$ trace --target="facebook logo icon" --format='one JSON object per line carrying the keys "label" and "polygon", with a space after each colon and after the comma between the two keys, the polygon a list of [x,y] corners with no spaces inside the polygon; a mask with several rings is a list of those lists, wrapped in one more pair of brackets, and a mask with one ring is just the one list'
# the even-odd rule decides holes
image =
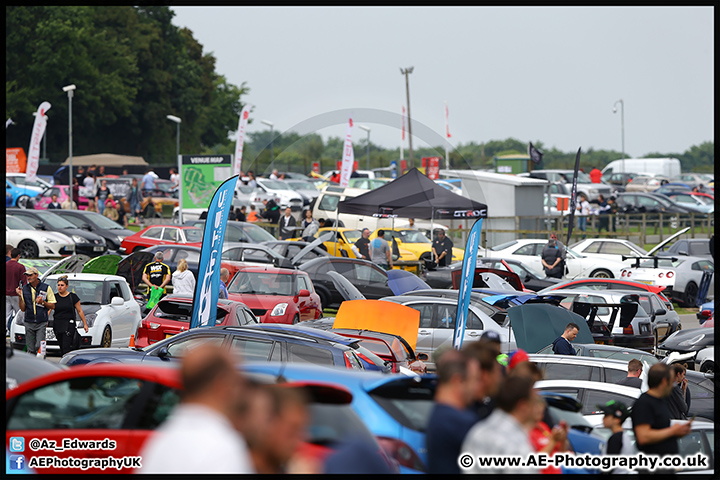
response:
{"label": "facebook logo icon", "polygon": [[9,466],[11,470],[21,470],[24,468],[25,460],[24,456],[22,455],[10,455],[9,462]]}

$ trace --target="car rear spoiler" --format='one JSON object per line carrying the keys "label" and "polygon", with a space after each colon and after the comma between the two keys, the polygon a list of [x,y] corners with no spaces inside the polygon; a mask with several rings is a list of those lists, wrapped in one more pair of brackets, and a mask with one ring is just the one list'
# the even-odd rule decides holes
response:
{"label": "car rear spoiler", "polygon": [[633,268],[639,268],[640,260],[654,260],[653,268],[658,268],[659,260],[669,260],[673,262],[679,259],[675,257],[666,257],[650,256],[646,257],[638,256],[640,257],[632,256],[628,256],[622,255],[622,261],[630,259],[634,260]]}

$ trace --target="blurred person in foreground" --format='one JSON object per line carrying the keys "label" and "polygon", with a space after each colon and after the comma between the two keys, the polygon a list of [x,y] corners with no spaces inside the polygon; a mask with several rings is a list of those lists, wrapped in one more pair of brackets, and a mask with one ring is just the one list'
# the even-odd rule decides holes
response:
{"label": "blurred person in foreground", "polygon": [[185,474],[242,473],[255,473],[245,440],[236,428],[235,422],[243,406],[245,390],[244,380],[235,367],[235,358],[227,351],[208,344],[204,344],[188,351],[181,364],[181,375],[183,387],[181,403],[175,407],[166,420],[149,439],[142,449],[142,467],[139,473],[181,473]]}
{"label": "blurred person in foreground", "polygon": [[[539,394],[533,389],[534,379],[526,375],[508,375],[501,383],[498,393],[495,398],[496,406],[490,416],[476,424],[468,432],[462,445],[461,452],[466,453],[474,457],[495,457],[502,455],[514,455],[525,457],[535,452],[530,440],[526,425],[532,421],[535,416],[535,406]],[[461,469],[464,474],[536,474],[540,472],[537,468],[524,467],[518,468],[497,467],[479,468],[477,460],[468,468]]]}
{"label": "blurred person in foreground", "polygon": [[477,415],[469,408],[477,393],[480,380],[480,368],[479,361],[465,349],[461,350],[450,348],[439,353],[436,360],[437,386],[434,399],[434,405],[430,414],[426,430],[426,442],[429,474],[460,474],[458,460],[465,435],[478,420]]}
{"label": "blurred person in foreground", "polygon": [[495,403],[494,398],[497,394],[499,387],[504,375],[502,365],[497,361],[500,355],[500,338],[496,332],[485,332],[478,342],[470,342],[466,344],[468,353],[474,356],[479,363],[480,369],[480,379],[472,407],[478,417],[478,421],[486,418],[491,414],[495,407]]}

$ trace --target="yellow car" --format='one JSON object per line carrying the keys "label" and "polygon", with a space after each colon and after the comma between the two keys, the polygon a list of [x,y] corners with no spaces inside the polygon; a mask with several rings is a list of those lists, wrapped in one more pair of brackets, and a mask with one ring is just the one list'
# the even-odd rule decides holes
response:
{"label": "yellow car", "polygon": [[[337,227],[337,243],[334,238],[323,243],[330,255],[357,258],[352,250],[352,246],[361,236],[361,231],[356,229]],[[408,250],[403,248],[398,244],[400,256],[399,258],[393,257],[394,269],[403,269],[415,274],[419,274],[419,266],[418,257]],[[315,236],[317,238],[329,232],[333,232],[334,227],[324,227],[319,229]]]}
{"label": "yellow car", "polygon": [[[412,252],[420,261],[428,260],[432,260],[432,243],[421,231],[409,228],[383,228],[384,232],[384,240],[390,241],[394,238],[400,249]],[[450,263],[462,261],[464,257],[464,249],[453,247],[452,249],[453,257]],[[377,229],[369,237],[370,240],[377,238]]]}

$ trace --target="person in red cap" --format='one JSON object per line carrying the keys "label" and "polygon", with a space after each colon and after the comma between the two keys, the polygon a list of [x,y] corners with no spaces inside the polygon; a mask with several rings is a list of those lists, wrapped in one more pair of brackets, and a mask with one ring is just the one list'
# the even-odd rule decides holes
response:
{"label": "person in red cap", "polygon": [[519,363],[529,361],[529,357],[525,351],[521,349],[517,349],[509,355],[508,371],[512,371]]}

